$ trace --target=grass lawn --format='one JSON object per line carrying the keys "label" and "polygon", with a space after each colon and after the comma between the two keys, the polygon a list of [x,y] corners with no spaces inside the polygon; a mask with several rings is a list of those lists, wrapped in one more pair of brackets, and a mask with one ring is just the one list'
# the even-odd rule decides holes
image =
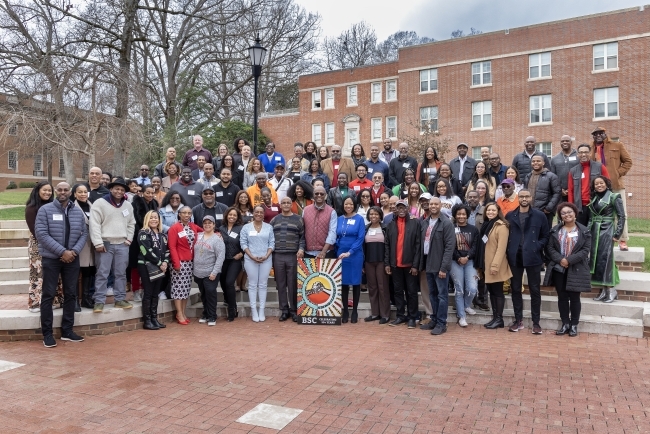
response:
{"label": "grass lawn", "polygon": [[643,272],[650,272],[650,237],[635,237],[631,235],[628,241],[628,245],[631,247],[645,247],[645,259],[643,267]]}
{"label": "grass lawn", "polygon": [[650,233],[650,219],[632,218],[628,218],[628,231],[631,233]]}
{"label": "grass lawn", "polygon": [[27,202],[31,189],[17,189],[15,190],[7,190],[0,193],[0,205],[23,205]]}
{"label": "grass lawn", "polygon": [[19,206],[19,207],[0,209],[0,220],[24,220],[25,216],[25,206]]}

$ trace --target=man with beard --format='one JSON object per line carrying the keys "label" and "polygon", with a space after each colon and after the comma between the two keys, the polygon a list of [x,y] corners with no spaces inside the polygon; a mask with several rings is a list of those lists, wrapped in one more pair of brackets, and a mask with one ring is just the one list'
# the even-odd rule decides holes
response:
{"label": "man with beard", "polygon": [[565,203],[568,199],[568,186],[569,170],[579,164],[578,154],[575,149],[572,148],[572,142],[571,137],[567,135],[563,135],[560,140],[561,151],[550,160],[550,170],[558,176],[562,190],[562,194],[561,201]]}
{"label": "man with beard", "polygon": [[202,191],[202,203],[201,203],[192,208],[193,220],[198,226],[203,227],[203,220],[206,215],[212,216],[215,220],[215,232],[220,227],[223,221],[225,213],[228,207],[224,204],[220,203],[215,200],[215,191],[213,186],[205,185]]}
{"label": "man with beard", "polygon": [[175,159],[176,157],[176,152],[175,148],[171,147],[166,150],[166,159],[162,162],[157,165],[154,170],[154,176],[158,176],[162,178],[169,176],[163,168],[169,163],[174,163],[178,164]]}
{"label": "man with beard", "polygon": [[375,174],[380,173],[383,177],[383,182],[387,188],[389,185],[389,168],[387,163],[383,161],[379,158],[380,154],[378,145],[371,145],[370,150],[370,157],[365,163],[368,169],[366,175],[369,179],[373,179]]}
{"label": "man with beard", "polygon": [[201,196],[203,188],[203,184],[195,182],[192,178],[190,167],[184,167],[181,172],[181,175],[179,181],[173,184],[169,191],[173,191],[178,192],[181,196],[183,204],[193,208],[201,202]]}
{"label": "man with beard", "polygon": [[330,185],[335,185],[336,182],[340,173],[346,173],[348,181],[352,179],[355,171],[353,159],[346,157],[341,157],[341,147],[337,145],[332,145],[330,150],[331,154],[331,157],[326,159],[321,162],[321,168],[323,172],[330,180]]}
{"label": "man with beard", "polygon": [[348,196],[355,200],[356,193],[348,187],[348,179],[347,174],[343,173],[339,173],[337,187],[330,189],[327,196],[327,202],[331,207],[335,209],[338,216],[344,215],[343,202]]}
{"label": "man with beard", "polygon": [[379,154],[378,158],[388,166],[393,158],[397,158],[399,154],[399,150],[392,150],[392,141],[389,137],[383,140],[384,150]]}
{"label": "man with beard", "polygon": [[214,189],[216,197],[216,201],[225,205],[229,207],[234,205],[236,195],[241,190],[238,186],[231,182],[232,178],[232,173],[230,169],[224,168],[221,172],[221,177],[220,181],[212,185]]}
{"label": "man with beard", "polygon": [[314,186],[314,203],[305,207],[303,213],[303,217],[305,228],[305,258],[336,258],[336,250],[332,248],[336,242],[337,214],[335,210],[327,204],[325,200],[326,196],[325,188],[321,186]]}
{"label": "man with beard", "polygon": [[518,170],[520,178],[522,182],[531,171],[531,161],[534,155],[540,155],[543,159],[543,164],[545,168],[550,169],[550,163],[548,157],[543,153],[536,150],[536,140],[534,136],[528,136],[525,140],[524,148],[525,147],[523,152],[515,155],[513,159],[512,165]]}
{"label": "man with beard", "polygon": [[531,206],[541,211],[546,215],[548,222],[548,228],[552,227],[552,223],[556,208],[560,201],[561,195],[561,189],[559,181],[556,175],[544,167],[544,161],[541,155],[534,155],[531,160],[532,171],[527,175],[523,181],[524,186],[529,190],[532,198]]}

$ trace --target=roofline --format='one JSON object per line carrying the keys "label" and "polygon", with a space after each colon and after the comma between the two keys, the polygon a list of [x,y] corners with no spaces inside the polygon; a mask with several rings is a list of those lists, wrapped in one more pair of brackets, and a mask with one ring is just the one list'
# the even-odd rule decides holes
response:
{"label": "roofline", "polygon": [[377,63],[341,69],[329,70],[323,71],[302,75],[301,74],[299,78],[316,76],[322,74],[330,74],[336,72],[354,71],[356,69],[375,67],[382,65],[396,64],[396,65],[400,62],[397,60],[394,61]]}

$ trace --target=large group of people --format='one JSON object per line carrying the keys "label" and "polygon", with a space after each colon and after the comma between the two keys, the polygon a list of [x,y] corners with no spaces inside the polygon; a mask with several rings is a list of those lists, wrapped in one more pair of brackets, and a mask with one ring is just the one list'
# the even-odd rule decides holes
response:
{"label": "large group of people", "polygon": [[[624,176],[633,164],[622,142],[611,142],[603,128],[593,130],[593,142],[573,148],[570,136],[561,136],[561,151],[550,159],[535,148],[535,137],[526,137],[523,152],[516,154],[510,166],[503,165],[499,155],[485,146],[478,161],[468,156],[468,144],[459,143],[456,156],[445,164],[434,147],[427,147],[421,160],[409,154],[409,144],[383,140],[383,149],[373,143],[367,157],[361,144],[353,145],[350,158],[342,155],[342,147],[295,143],[293,156],[282,156],[270,142],[262,155],[256,155],[248,142],[238,137],[231,147],[220,145],[215,156],[203,146],[202,136],[193,136],[193,146],[178,162],[176,150],[170,147],[150,178],[148,165],[142,165],[137,176],[127,179],[91,167],[87,183],[76,184],[39,182],[30,195],[25,214],[29,230],[30,283],[28,309],[40,313],[45,347],[57,346],[52,333],[52,306],[63,307],[61,339],[78,342],[84,339],[73,332],[74,312],[86,307],[101,314],[108,297],[113,297],[115,308],[131,309],[126,292],[142,303],[144,329],[155,330],[166,327],[158,319],[158,299],[172,298],[178,324],[189,324],[185,311],[193,280],[199,289],[204,312],[198,322],[214,326],[217,321],[217,288],[221,284],[229,322],[239,317],[235,292],[248,291],[252,322],[264,322],[268,276],[275,278],[282,321],[297,320],[297,263],[299,258],[337,258],[342,261],[342,323],[357,323],[360,292],[368,290],[372,313],[363,321],[424,329],[437,336],[447,331],[449,294],[453,292],[458,326],[467,327],[467,315],[493,310],[486,329],[504,328],[505,293],[511,293],[515,320],[507,327],[512,333],[523,329],[522,274],[527,271],[533,334],[540,334],[541,284],[556,287],[562,327],[555,333],[576,336],[580,315],[580,293],[603,288],[596,299],[611,304],[617,297],[618,272],[613,255],[616,241],[620,250],[627,250]],[[427,315],[420,317],[419,292]],[[391,305],[396,306],[396,317],[391,321]]]}

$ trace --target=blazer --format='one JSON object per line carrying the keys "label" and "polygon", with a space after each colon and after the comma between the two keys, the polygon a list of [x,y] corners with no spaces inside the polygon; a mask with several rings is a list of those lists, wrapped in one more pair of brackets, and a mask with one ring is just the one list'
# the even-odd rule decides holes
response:
{"label": "blazer", "polygon": [[187,240],[187,236],[179,237],[179,233],[184,231],[182,223],[178,222],[171,226],[167,234],[168,238],[168,246],[170,254],[172,267],[179,270],[181,261],[193,261],[193,250],[197,240],[199,232],[203,232],[203,229],[191,222],[188,224],[194,233],[194,242],[191,248]]}
{"label": "blazer", "polygon": [[[346,173],[348,177],[348,182],[352,181],[355,177],[356,170],[352,159],[347,157],[342,157],[339,161],[339,166],[338,173]],[[327,176],[330,181],[330,185],[337,185],[337,179],[334,179],[334,163],[331,157],[321,161],[321,168],[324,175]]]}
{"label": "blazer", "polygon": [[[610,141],[609,137],[604,144],[605,148],[605,165],[610,175],[610,179],[612,183],[612,190],[625,189],[622,179],[632,167],[632,160],[623,143]],[[595,151],[596,147],[594,143],[592,143],[591,159],[596,161]]]}
{"label": "blazer", "polygon": [[[543,265],[543,252],[549,238],[549,234],[548,221],[544,213],[530,206],[529,215],[524,230],[522,251],[523,267]],[[519,221],[520,207],[505,215],[510,227],[510,231],[506,253],[508,261],[511,267],[517,264],[516,258],[519,248],[522,236],[522,229]]]}

